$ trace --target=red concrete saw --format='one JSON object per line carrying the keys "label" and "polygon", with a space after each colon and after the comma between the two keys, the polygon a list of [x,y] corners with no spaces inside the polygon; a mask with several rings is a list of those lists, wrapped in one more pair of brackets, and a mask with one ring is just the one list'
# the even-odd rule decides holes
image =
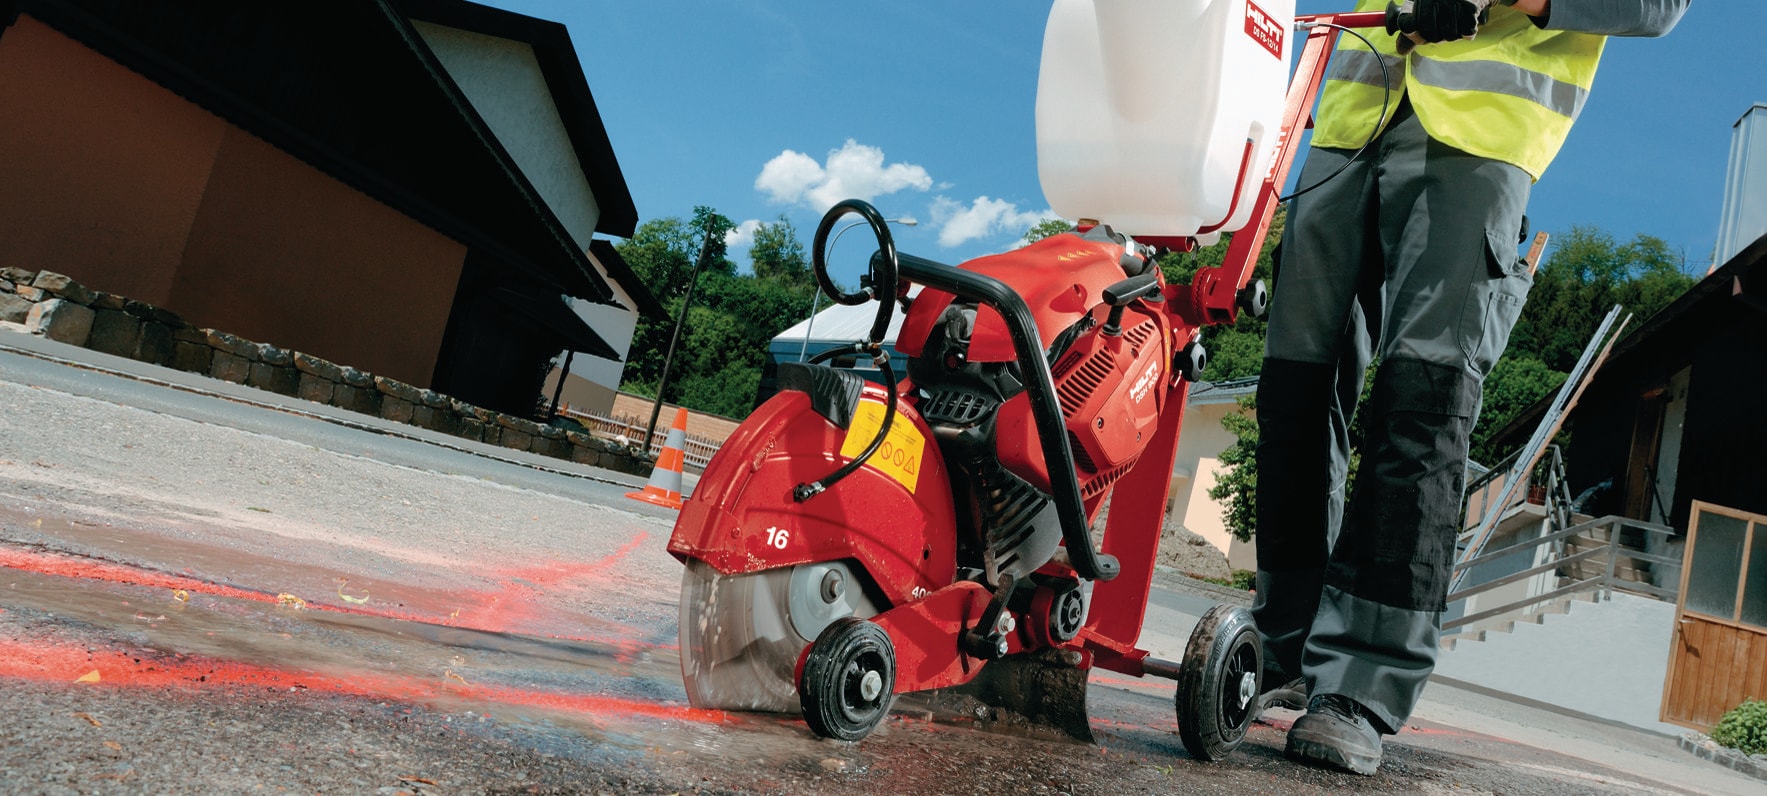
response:
{"label": "red concrete saw", "polygon": [[[1176,720],[1187,751],[1201,759],[1218,759],[1236,748],[1254,717],[1263,655],[1248,611],[1222,605],[1201,618],[1180,662],[1161,660],[1136,647],[1150,591],[1187,389],[1207,364],[1199,330],[1264,308],[1264,286],[1250,277],[1334,42],[1341,29],[1386,25],[1381,12],[1294,18],[1292,0],[1059,0],[1050,14],[1038,99],[1039,171],[1054,210],[1069,218],[1098,219],[1020,249],[951,266],[898,252],[882,215],[861,200],[841,201],[820,220],[812,250],[818,283],[836,303],[878,307],[869,337],[778,368],[779,392],[753,412],[715,454],[678,518],[668,549],[686,564],[680,610],[680,651],[687,694],[695,707],[801,713],[815,734],[850,741],[865,737],[887,716],[896,695],[962,686],[984,699],[1088,738],[1083,695],[1091,668],[1177,679]],[[877,243],[859,292],[846,293],[829,278],[825,247],[834,224],[851,215],[868,225]],[[1184,284],[1169,284],[1154,260],[1162,250],[1187,250],[1235,229],[1225,261]],[[905,312],[894,347],[907,361],[899,380],[882,343],[899,308]],[[882,380],[822,364],[836,356],[870,358]],[[1203,27],[1217,47],[1173,41],[1172,31]],[[1290,30],[1307,32],[1296,72],[1289,78]],[[1096,545],[1092,526],[1109,500],[1108,520]],[[1207,70],[1185,59],[1218,58]]]}

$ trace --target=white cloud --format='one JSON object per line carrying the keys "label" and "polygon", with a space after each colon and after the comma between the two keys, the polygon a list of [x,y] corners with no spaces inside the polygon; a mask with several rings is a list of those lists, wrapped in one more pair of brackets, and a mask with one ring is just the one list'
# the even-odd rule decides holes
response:
{"label": "white cloud", "polygon": [[870,201],[877,197],[907,189],[928,191],[934,182],[922,166],[903,163],[886,164],[883,150],[848,139],[840,149],[830,151],[824,166],[805,153],[787,150],[765,163],[754,186],[774,201],[784,203],[803,203],[819,213],[841,200],[855,198]]}
{"label": "white cloud", "polygon": [[750,219],[742,222],[726,233],[725,240],[726,247],[731,249],[744,248],[752,245],[756,231],[765,223],[758,220]]}
{"label": "white cloud", "polygon": [[1058,217],[1052,210],[1022,211],[1013,203],[981,195],[968,206],[945,197],[936,198],[931,209],[932,222],[939,228],[938,245],[948,248],[1000,233],[1009,232],[1019,235],[1041,221]]}

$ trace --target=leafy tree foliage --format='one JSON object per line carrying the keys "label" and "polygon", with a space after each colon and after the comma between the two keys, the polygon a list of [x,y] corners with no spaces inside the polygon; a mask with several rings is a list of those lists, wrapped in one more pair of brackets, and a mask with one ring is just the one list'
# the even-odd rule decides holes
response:
{"label": "leafy tree foliage", "polygon": [[727,254],[726,235],[735,225],[708,207],[698,207],[691,222],[672,217],[647,222],[616,248],[670,311],[669,319],[642,319],[636,329],[621,386],[631,392],[655,396],[668,352],[669,342],[694,277],[694,265],[704,248],[706,263],[700,270],[664,389],[664,399],[698,410],[733,417],[745,416],[752,407],[767,346],[772,337],[801,318],[810,302],[809,266],[795,229],[785,217],[760,227],[750,251],[753,275],[738,274]]}
{"label": "leafy tree foliage", "polygon": [[1024,234],[1023,239],[1024,243],[1029,244],[1035,243],[1052,236],[1072,231],[1076,227],[1071,223],[1062,219],[1045,219],[1032,227]]}

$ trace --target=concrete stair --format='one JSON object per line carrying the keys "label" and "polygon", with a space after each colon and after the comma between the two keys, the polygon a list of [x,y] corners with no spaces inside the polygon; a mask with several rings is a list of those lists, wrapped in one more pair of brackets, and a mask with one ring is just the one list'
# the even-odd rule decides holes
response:
{"label": "concrete stair", "polygon": [[1544,625],[1550,617],[1568,614],[1576,602],[1593,603],[1601,600],[1598,592],[1586,592],[1562,596],[1540,604],[1518,607],[1515,611],[1458,628],[1443,635],[1439,641],[1439,646],[1447,650],[1453,650],[1460,642],[1484,642],[1493,634],[1508,634],[1513,632],[1519,624]]}

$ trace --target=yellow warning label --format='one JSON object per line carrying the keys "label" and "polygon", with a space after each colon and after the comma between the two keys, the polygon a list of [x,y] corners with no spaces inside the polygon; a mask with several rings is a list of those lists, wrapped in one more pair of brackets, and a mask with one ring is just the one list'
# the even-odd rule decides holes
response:
{"label": "yellow warning label", "polygon": [[[878,449],[865,464],[899,481],[912,493],[916,491],[926,440],[912,422],[898,415],[892,423],[888,434]],[[883,423],[887,407],[880,401],[860,400],[842,445],[841,454],[849,460],[861,454],[874,438]]]}

